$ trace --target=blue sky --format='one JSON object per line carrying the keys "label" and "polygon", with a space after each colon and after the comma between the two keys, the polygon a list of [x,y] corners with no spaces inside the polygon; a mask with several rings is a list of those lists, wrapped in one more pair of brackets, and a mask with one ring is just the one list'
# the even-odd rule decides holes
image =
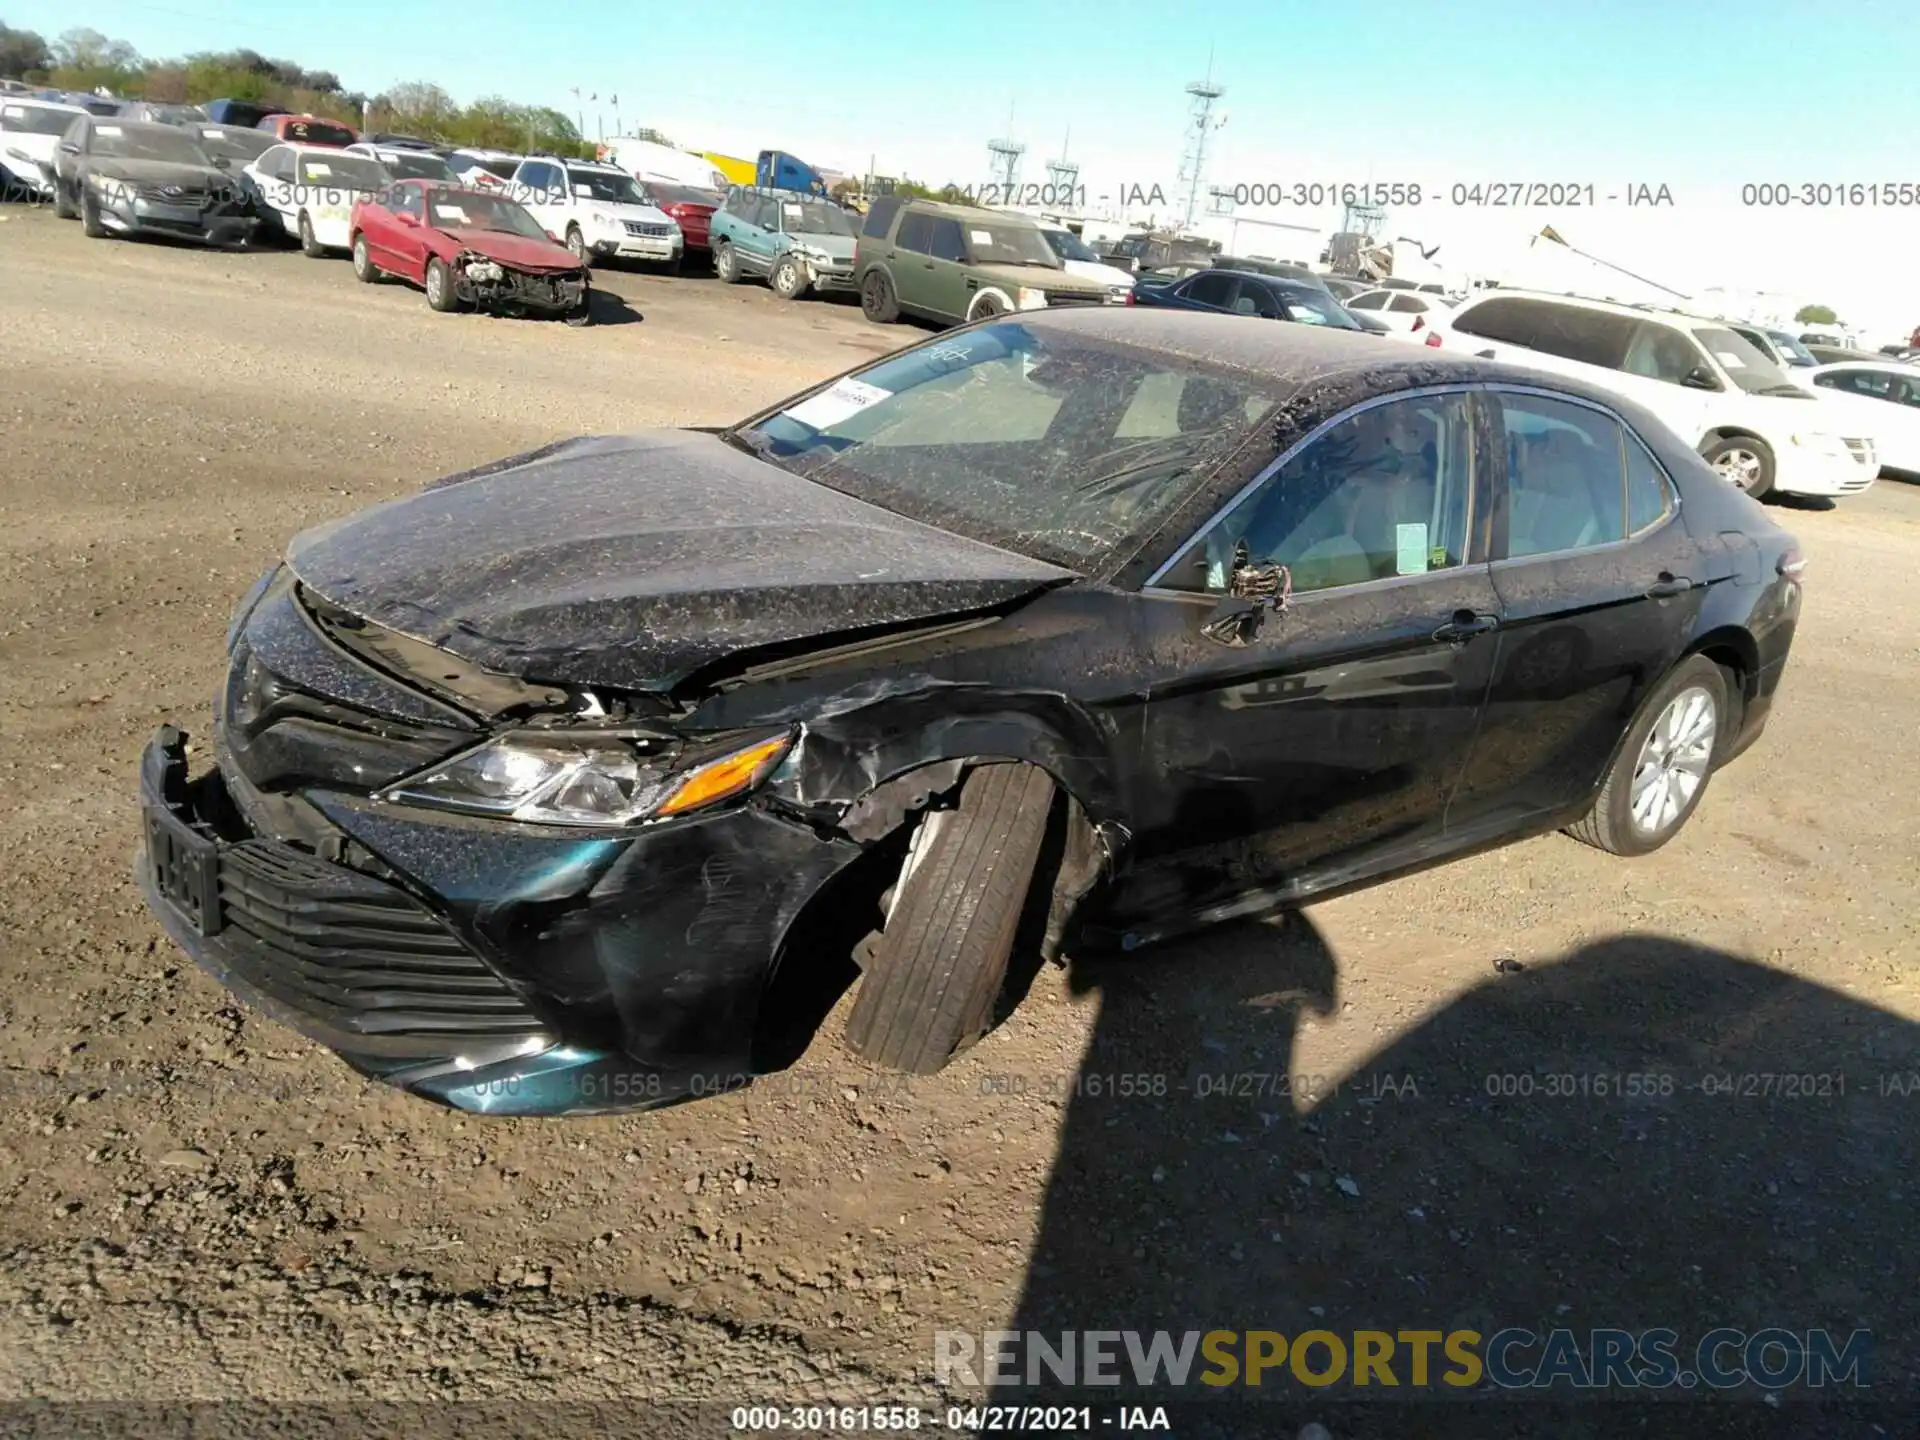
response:
{"label": "blue sky", "polygon": [[[1217,184],[1307,180],[1417,181],[1430,187],[1505,179],[1595,183],[1601,195],[1641,182],[1671,187],[1672,210],[1464,211],[1445,204],[1394,213],[1392,228],[1470,252],[1519,241],[1549,220],[1577,245],[1677,283],[1806,289],[1845,309],[1883,308],[1920,324],[1920,283],[1872,274],[1878,253],[1920,254],[1920,210],[1782,212],[1741,207],[1743,182],[1920,182],[1908,101],[1920,58],[1914,4],[1843,0],[1817,7],[1800,0],[1619,0],[1603,6],[1563,0],[1272,4],[1257,0],[1063,5],[1034,0],[841,0],[810,6],[566,6],[354,0],[299,7],[0,0],[5,21],[53,36],[78,23],[127,40],[147,56],[241,45],[338,73],[349,87],[374,92],[402,79],[434,79],[463,100],[490,92],[585,113],[586,130],[614,129],[613,93],[624,129],[651,124],[683,144],[741,154],[778,146],[829,168],[904,173],[936,183],[990,180],[985,141],[1007,130],[1029,145],[1022,176],[1035,181],[1065,139],[1095,192],[1134,182],[1174,189],[1187,113],[1182,87],[1212,66],[1228,122],[1214,137],[1208,179]],[[826,38],[812,39],[795,16],[818,17]],[[576,107],[571,88],[603,97]],[[1339,211],[1286,218],[1337,221]]]}

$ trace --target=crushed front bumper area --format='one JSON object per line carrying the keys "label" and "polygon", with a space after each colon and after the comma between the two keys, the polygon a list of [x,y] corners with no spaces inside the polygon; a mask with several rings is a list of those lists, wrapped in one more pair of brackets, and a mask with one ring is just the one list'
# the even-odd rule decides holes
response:
{"label": "crushed front bumper area", "polygon": [[479,309],[512,315],[531,313],[568,316],[584,313],[589,305],[590,282],[584,271],[536,274],[520,271],[478,255],[462,255],[453,267],[456,298]]}
{"label": "crushed front bumper area", "polygon": [[[339,796],[312,801],[338,829],[338,853],[384,854],[400,862],[386,879],[303,846],[250,831],[241,812],[256,800],[241,777],[217,770],[189,782],[185,734],[165,725],[147,745],[139,770],[144,842],[135,872],[153,915],[197,964],[252,1008],[333,1050],[356,1071],[463,1111],[556,1116],[644,1109],[735,1089],[752,1081],[752,1022],[781,934],[810,889],[847,857],[842,849],[751,811],[657,831],[655,843],[501,840],[486,827],[421,824]],[[811,862],[781,877],[781,856],[767,855],[768,874],[747,885],[746,854],[802,836]],[[436,882],[458,898],[429,905]],[[399,876],[430,876],[417,895]]]}

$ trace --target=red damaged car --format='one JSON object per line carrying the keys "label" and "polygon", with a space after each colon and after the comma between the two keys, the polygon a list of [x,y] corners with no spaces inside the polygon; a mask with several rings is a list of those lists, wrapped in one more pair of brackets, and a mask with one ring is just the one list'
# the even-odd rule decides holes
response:
{"label": "red damaged car", "polygon": [[430,307],[443,313],[472,308],[507,315],[560,315],[573,325],[592,324],[594,305],[588,271],[566,247],[549,235],[522,205],[501,195],[429,180],[402,180],[355,203],[348,230],[354,270],[360,281],[372,283],[389,274],[424,287]]}

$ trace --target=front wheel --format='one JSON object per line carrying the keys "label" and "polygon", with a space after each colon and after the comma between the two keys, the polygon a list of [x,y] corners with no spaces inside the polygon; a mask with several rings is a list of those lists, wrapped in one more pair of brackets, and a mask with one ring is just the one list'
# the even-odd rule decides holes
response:
{"label": "front wheel", "polygon": [[81,215],[84,233],[91,238],[107,238],[109,233],[101,219],[98,202],[91,194],[83,193],[81,200]]}
{"label": "front wheel", "polygon": [[425,277],[426,294],[430,308],[437,312],[448,313],[458,310],[459,303],[452,275],[444,261],[436,257],[429,261]]}
{"label": "front wheel", "polygon": [[591,265],[592,257],[583,235],[578,226],[570,225],[565,238],[566,245],[583,268]]}
{"label": "front wheel", "polygon": [[809,287],[810,283],[802,266],[793,256],[789,255],[781,258],[776,264],[770,280],[770,286],[776,295],[785,300],[795,300],[803,296]]}
{"label": "front wheel", "polygon": [[370,249],[363,234],[357,234],[352,239],[351,250],[353,270],[357,279],[364,283],[374,283],[379,280],[381,272],[371,259]]}
{"label": "front wheel", "polygon": [[302,253],[309,258],[323,258],[327,252],[318,241],[309,215],[303,211],[298,218],[298,239]]}
{"label": "front wheel", "polygon": [[1639,856],[1659,848],[1675,836],[1699,804],[1724,741],[1723,733],[1729,708],[1726,674],[1713,662],[1698,654],[1684,659],[1650,695],[1631,726],[1589,814],[1566,831],[1572,837],[1616,855]]}
{"label": "front wheel", "polygon": [[995,296],[989,294],[980,297],[968,314],[967,321],[989,320],[1007,313],[1007,307]]}
{"label": "front wheel", "polygon": [[77,218],[78,213],[68,199],[65,183],[57,178],[54,187],[54,208],[57,219],[70,220]]}
{"label": "front wheel", "polygon": [[883,270],[876,268],[868,272],[861,284],[860,294],[862,311],[866,319],[872,323],[887,324],[897,321],[900,313],[896,296],[890,278]]}
{"label": "front wheel", "polygon": [[1773,489],[1775,474],[1775,457],[1770,447],[1756,438],[1745,436],[1732,436],[1716,440],[1703,450],[1703,458],[1724,478],[1756,500],[1765,497]]}
{"label": "front wheel", "polygon": [[956,809],[930,811],[921,818],[876,945],[862,976],[845,1032],[850,1048],[873,1064],[910,1073],[932,1074],[990,1027],[1043,847],[1056,789],[1049,774],[1025,763],[992,763],[975,768],[965,779]]}
{"label": "front wheel", "polygon": [[730,284],[736,282],[740,277],[737,257],[730,242],[723,240],[716,242],[713,251],[713,266],[716,277],[720,282]]}

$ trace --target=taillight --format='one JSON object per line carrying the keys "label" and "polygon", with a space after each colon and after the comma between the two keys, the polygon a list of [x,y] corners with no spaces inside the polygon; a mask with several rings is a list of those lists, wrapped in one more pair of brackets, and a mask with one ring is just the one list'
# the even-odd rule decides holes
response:
{"label": "taillight", "polygon": [[1807,562],[1797,546],[1790,546],[1782,555],[1777,566],[1778,573],[1785,579],[1794,584],[1803,583]]}
{"label": "taillight", "polygon": [[1430,348],[1440,348],[1443,342],[1441,334],[1436,330],[1429,330],[1424,344]]}
{"label": "taillight", "polygon": [[1128,290],[1125,295],[1124,304],[1128,306],[1134,306],[1136,303],[1135,295],[1132,290]]}

